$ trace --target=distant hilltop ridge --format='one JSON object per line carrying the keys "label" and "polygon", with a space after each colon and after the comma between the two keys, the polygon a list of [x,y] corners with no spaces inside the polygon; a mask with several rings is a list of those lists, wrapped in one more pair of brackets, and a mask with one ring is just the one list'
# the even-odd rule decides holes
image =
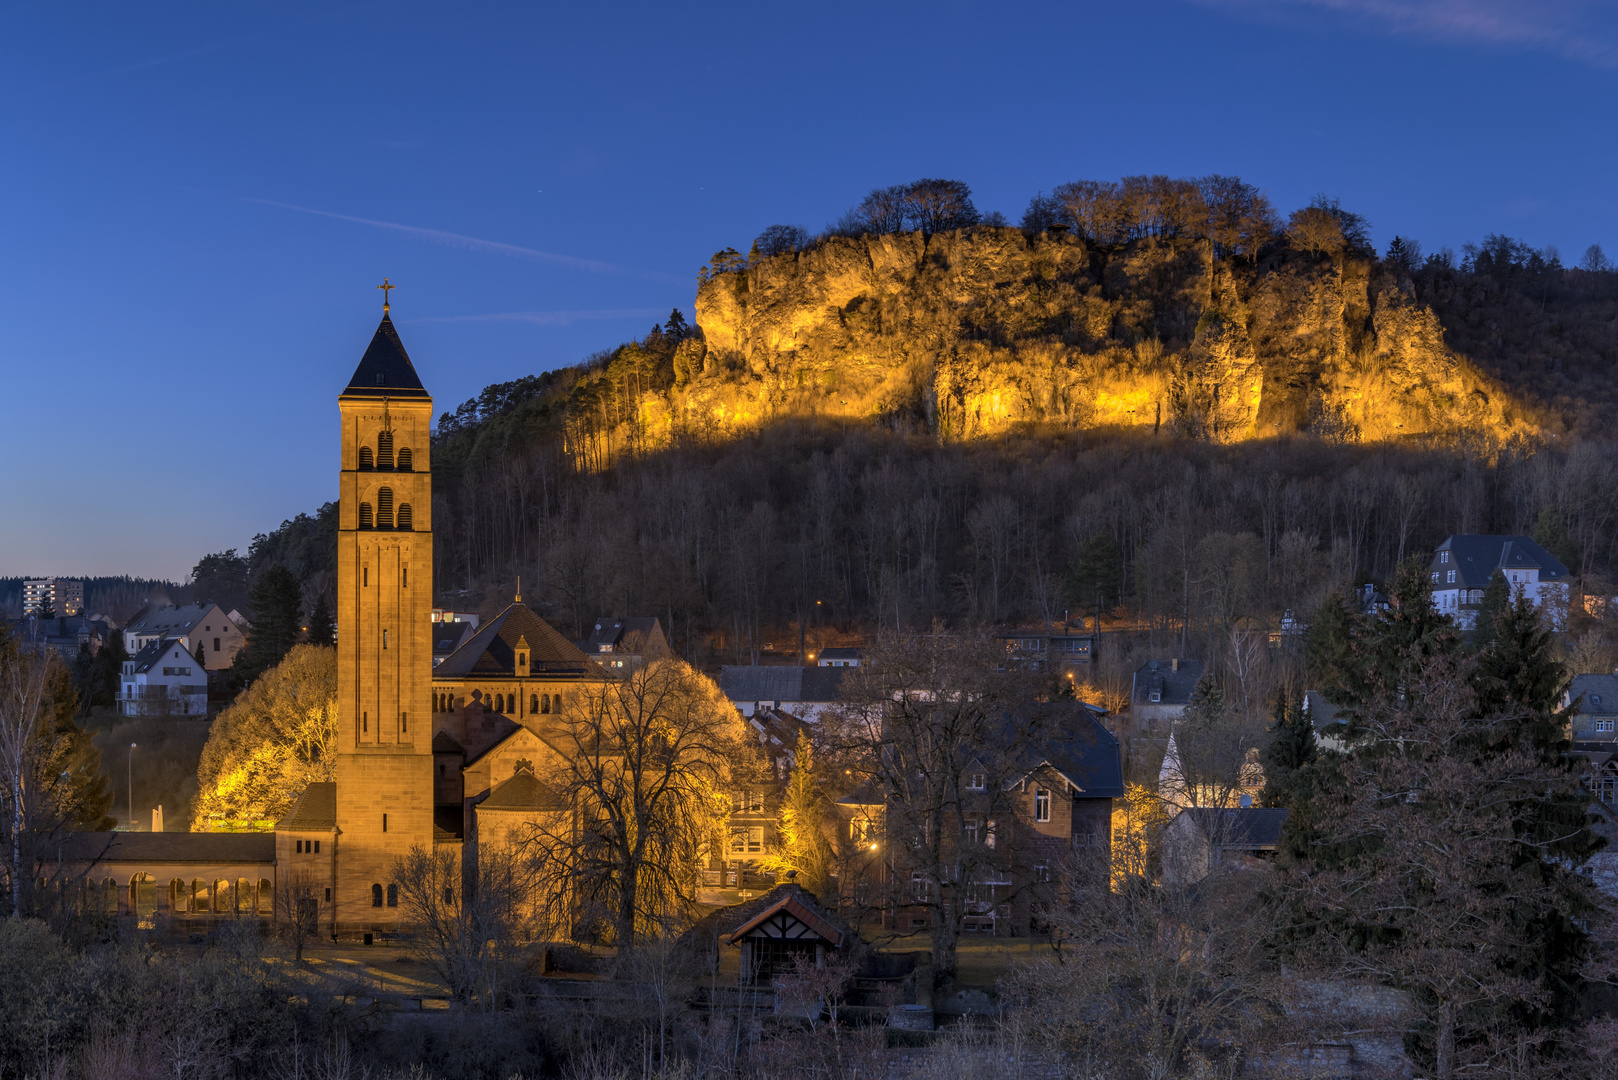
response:
{"label": "distant hilltop ridge", "polygon": [[697,337],[682,344],[664,414],[648,421],[742,427],[800,414],[853,419],[912,414],[945,438],[989,437],[1021,426],[1150,428],[1225,442],[1301,431],[1353,441],[1468,432],[1507,436],[1539,427],[1527,408],[1471,362],[1446,347],[1438,316],[1415,301],[1411,280],[1375,256],[1279,248],[1254,260],[1215,258],[1208,240],[1146,239],[1115,247],[1095,246],[1065,231],[977,226],[953,231],[840,237],[707,275],[696,296]]}

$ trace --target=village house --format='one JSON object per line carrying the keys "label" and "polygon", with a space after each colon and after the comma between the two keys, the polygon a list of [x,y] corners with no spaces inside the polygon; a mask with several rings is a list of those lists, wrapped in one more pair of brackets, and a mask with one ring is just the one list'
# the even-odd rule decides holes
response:
{"label": "village house", "polygon": [[28,643],[31,647],[47,649],[70,663],[78,657],[82,649],[87,649],[92,656],[113,639],[117,631],[108,617],[97,614],[42,618],[32,615],[10,622],[11,631],[19,641]]}
{"label": "village house", "polygon": [[1571,572],[1529,536],[1458,534],[1450,536],[1436,549],[1429,567],[1429,589],[1438,612],[1451,616],[1461,629],[1474,630],[1484,592],[1494,571],[1502,571],[1513,596],[1526,596],[1542,613],[1551,629],[1559,631],[1566,629],[1571,579]]}
{"label": "village house", "polygon": [[1059,674],[1075,672],[1092,662],[1096,637],[1090,633],[1054,632],[1041,630],[999,635],[998,639],[1004,647],[1007,665],[1015,669],[1034,671],[1050,670]]}
{"label": "village house", "polygon": [[594,621],[589,636],[578,644],[581,651],[612,674],[625,674],[639,669],[651,658],[669,655],[669,646],[659,620],[654,617],[636,618],[619,618],[601,617]]}
{"label": "village house", "polygon": [[811,657],[819,667],[859,667],[862,661],[863,651],[860,647],[828,647],[821,650],[817,657]]}
{"label": "village house", "polygon": [[148,605],[136,613],[124,628],[125,650],[133,657],[155,642],[167,639],[177,640],[205,671],[218,671],[230,667],[245,642],[243,631],[217,604],[201,603],[182,605]]}
{"label": "village house", "polygon": [[1142,730],[1152,730],[1161,721],[1172,722],[1183,715],[1190,701],[1192,693],[1205,671],[1204,664],[1197,660],[1172,659],[1149,661],[1136,671],[1132,679],[1131,717]]}
{"label": "village house", "polygon": [[763,708],[781,709],[812,724],[823,713],[845,702],[843,683],[847,671],[836,667],[818,667],[752,665],[722,666],[719,682],[720,689],[746,718]]}
{"label": "village house", "polygon": [[1244,807],[1234,808],[1194,808],[1185,810],[1175,816],[1165,832],[1163,842],[1163,875],[1165,883],[1172,886],[1192,886],[1222,865],[1249,864],[1253,861],[1273,858],[1288,811],[1283,809]]}
{"label": "village house", "polygon": [[186,650],[184,639],[166,638],[152,641],[124,663],[120,676],[121,690],[117,698],[120,715],[129,717],[184,716],[205,716],[208,710],[207,675],[201,661]]}

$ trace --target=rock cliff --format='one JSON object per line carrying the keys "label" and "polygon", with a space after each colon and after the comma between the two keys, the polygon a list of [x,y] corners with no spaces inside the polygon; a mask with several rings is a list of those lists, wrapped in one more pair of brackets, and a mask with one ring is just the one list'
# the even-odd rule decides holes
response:
{"label": "rock cliff", "polygon": [[1202,241],[1146,241],[1120,249],[1096,249],[1071,236],[1006,228],[980,228],[925,236],[919,233],[829,239],[811,250],[755,260],[746,269],[716,274],[700,285],[695,307],[701,338],[682,344],[663,420],[725,429],[796,415],[919,420],[945,438],[974,438],[1022,426],[1145,426],[1224,442],[1305,430],[1348,441],[1482,431],[1502,435],[1536,427],[1530,412],[1469,361],[1446,348],[1441,324],[1384,265],[1366,259],[1281,250],[1253,264],[1216,260]]}

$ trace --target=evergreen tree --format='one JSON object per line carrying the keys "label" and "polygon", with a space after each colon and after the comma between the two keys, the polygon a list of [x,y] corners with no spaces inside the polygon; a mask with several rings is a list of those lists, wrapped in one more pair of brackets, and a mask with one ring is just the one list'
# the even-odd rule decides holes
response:
{"label": "evergreen tree", "polygon": [[833,851],[826,833],[826,826],[831,806],[814,773],[813,746],[806,731],[800,733],[794,753],[792,772],[783,798],[779,821],[780,854],[764,863],[764,868],[783,876],[790,871],[796,871],[797,883],[815,896],[829,901],[836,899],[831,874]]}
{"label": "evergreen tree", "polygon": [[56,618],[53,600],[48,592],[40,597],[38,606],[35,611],[36,617],[42,621]]}
{"label": "evergreen tree", "polygon": [[1080,611],[1087,613],[1110,611],[1118,602],[1123,583],[1123,563],[1122,554],[1112,537],[1104,532],[1098,532],[1083,542],[1079,547],[1070,566],[1070,573],[1074,589],[1073,597]]}
{"label": "evergreen tree", "polygon": [[1497,620],[1511,605],[1511,592],[1510,587],[1502,571],[1497,568],[1490,577],[1477,613],[1473,636],[1473,646],[1481,651],[1488,648],[1495,642],[1497,630]]}
{"label": "evergreen tree", "polygon": [[321,592],[317,597],[307,625],[309,643],[322,646],[331,646],[335,645],[336,628],[334,619],[325,593]]}
{"label": "evergreen tree", "polygon": [[249,598],[252,616],[247,642],[234,666],[234,680],[242,684],[279,664],[298,639],[301,629],[301,586],[288,568],[278,564],[266,568],[254,583]]}
{"label": "evergreen tree", "polygon": [[1540,510],[1531,536],[1544,549],[1571,571],[1578,572],[1579,554],[1565,528],[1560,515],[1552,506],[1547,505]]}
{"label": "evergreen tree", "polygon": [[47,715],[43,718],[37,738],[42,742],[42,775],[51,789],[66,829],[100,831],[110,829],[116,822],[109,816],[113,795],[107,776],[102,773],[100,751],[93,745],[89,732],[77,724],[78,695],[74,688],[72,672],[64,664],[53,664],[50,675]]}
{"label": "evergreen tree", "polygon": [[1313,614],[1305,638],[1305,658],[1308,672],[1314,683],[1322,688],[1331,700],[1337,700],[1338,689],[1345,683],[1356,634],[1360,632],[1362,619],[1354,610],[1347,594],[1340,588],[1330,591]]}
{"label": "evergreen tree", "polygon": [[1263,759],[1266,782],[1261,798],[1264,805],[1271,807],[1289,807],[1298,793],[1300,775],[1314,761],[1317,749],[1313,726],[1301,699],[1291,699],[1283,690],[1278,696],[1272,714],[1274,722],[1271,728],[1273,739],[1265,749]]}

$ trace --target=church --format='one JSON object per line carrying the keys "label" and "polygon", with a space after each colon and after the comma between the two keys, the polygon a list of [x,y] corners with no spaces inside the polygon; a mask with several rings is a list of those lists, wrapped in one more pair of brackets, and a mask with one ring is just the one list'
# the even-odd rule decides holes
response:
{"label": "church", "polygon": [[542,739],[540,718],[557,711],[607,673],[517,598],[435,668],[432,649],[433,545],[430,432],[432,404],[384,304],[383,319],[338,401],[340,432],[337,570],[338,729],[333,781],[310,784],[271,834],[76,833],[68,857],[124,912],[138,915],[267,914],[292,881],[324,933],[347,936],[389,930],[400,920],[400,884],[391,878],[395,861],[415,848],[451,848],[474,860],[479,829],[504,837],[522,823],[560,808],[533,775],[535,762],[555,751]]}

